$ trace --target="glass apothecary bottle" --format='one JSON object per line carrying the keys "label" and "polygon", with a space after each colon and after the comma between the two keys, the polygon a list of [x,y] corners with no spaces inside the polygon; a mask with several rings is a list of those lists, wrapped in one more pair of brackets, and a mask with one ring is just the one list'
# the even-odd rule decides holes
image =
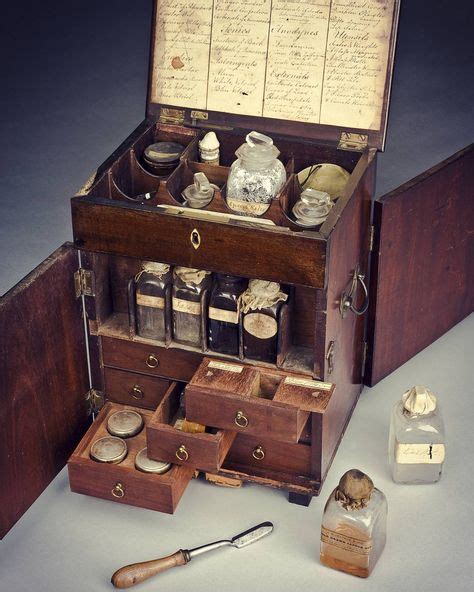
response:
{"label": "glass apothecary bottle", "polygon": [[321,536],[320,559],[323,564],[329,567],[340,570],[359,577],[368,577],[374,567],[384,548],[386,536],[387,502],[384,494],[375,487],[370,477],[356,469],[351,469],[342,476],[338,485],[329,497],[324,510],[321,528]]}
{"label": "glass apothecary bottle", "polygon": [[143,262],[141,271],[135,278],[135,307],[137,333],[139,336],[160,341],[165,341],[166,337],[166,316],[167,300],[169,296],[168,286],[172,283],[172,273],[169,265],[163,263],[153,262]]}
{"label": "glass apothecary bottle", "polygon": [[254,216],[259,216],[265,213],[270,206],[271,202],[282,188],[286,180],[286,173],[283,163],[278,159],[279,151],[273,144],[273,140],[267,136],[258,132],[252,131],[246,137],[246,143],[241,145],[236,152],[237,160],[232,164],[227,182],[226,201],[229,208],[239,214]]}
{"label": "glass apothecary bottle", "polygon": [[400,483],[433,483],[440,479],[445,458],[445,440],[444,425],[439,409],[436,396],[431,390],[423,386],[415,386],[402,395],[401,399],[392,410],[389,439],[389,459],[393,481]]}
{"label": "glass apothecary bottle", "polygon": [[202,315],[202,310],[201,300],[204,292],[210,288],[211,280],[211,274],[207,271],[183,267],[175,267],[173,274],[172,309],[173,327],[173,336],[175,341],[181,343],[198,347],[202,346],[205,333],[204,329],[206,320]]}
{"label": "glass apothecary bottle", "polygon": [[280,311],[283,303],[287,301],[288,295],[282,291],[278,283],[261,280],[250,280],[248,288],[239,298],[239,309],[243,314],[243,348],[245,357],[251,359],[275,364],[277,360],[279,331],[280,325]]}
{"label": "glass apothecary bottle", "polygon": [[245,289],[246,283],[244,279],[223,274],[217,274],[215,278],[215,282],[210,295],[208,317],[208,336],[210,349],[216,352],[236,356],[239,354],[239,322],[238,299]]}

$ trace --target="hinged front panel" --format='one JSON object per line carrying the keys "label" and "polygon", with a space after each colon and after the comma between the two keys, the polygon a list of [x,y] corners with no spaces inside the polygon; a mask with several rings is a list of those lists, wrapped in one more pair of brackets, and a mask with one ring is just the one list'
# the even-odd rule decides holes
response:
{"label": "hinged front panel", "polygon": [[78,264],[77,252],[69,245],[64,245],[54,253],[0,300],[0,473],[2,482],[0,488],[0,538],[6,533],[36,499],[65,464],[67,459],[84,432],[88,423],[88,406],[84,394],[89,389],[83,321],[81,313],[81,301],[75,298],[73,276]]}
{"label": "hinged front panel", "polygon": [[366,382],[373,385],[431,343],[472,311],[474,307],[474,257],[472,243],[474,228],[474,210],[472,200],[474,189],[474,149],[471,145],[381,199],[375,203],[374,220],[376,229],[372,259],[370,304]]}
{"label": "hinged front panel", "polygon": [[399,0],[367,0],[361,3],[350,0],[321,0],[306,2],[299,0],[203,0],[197,4],[181,0],[156,0],[151,56],[148,114],[160,114],[160,106],[185,110],[187,122],[203,124],[265,129],[269,131],[339,141],[341,131],[366,130],[369,145],[381,148],[384,140],[399,6]]}

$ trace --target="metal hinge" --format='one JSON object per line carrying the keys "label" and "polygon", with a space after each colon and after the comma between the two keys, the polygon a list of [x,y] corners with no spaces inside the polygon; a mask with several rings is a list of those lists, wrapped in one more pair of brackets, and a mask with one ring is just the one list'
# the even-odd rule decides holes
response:
{"label": "metal hinge", "polygon": [[326,359],[328,367],[328,374],[332,374],[334,367],[334,359],[335,341],[330,341],[326,355]]}
{"label": "metal hinge", "polygon": [[367,356],[368,344],[365,340],[363,343],[362,362],[362,367],[361,374],[363,378],[365,375],[365,368]]}
{"label": "metal hinge", "polygon": [[88,411],[89,415],[96,415],[104,405],[104,396],[103,392],[95,389],[90,389],[86,394],[85,398],[89,405],[89,409]]}
{"label": "metal hinge", "polygon": [[74,274],[74,281],[76,298],[78,298],[82,295],[87,296],[95,296],[95,276],[93,271],[82,268],[79,268]]}
{"label": "metal hinge", "polygon": [[362,152],[368,145],[368,134],[361,134],[350,132],[346,132],[342,131],[341,135],[339,140],[338,149],[356,151]]}
{"label": "metal hinge", "polygon": [[369,252],[372,252],[373,250],[374,238],[374,233],[375,229],[374,225],[371,225],[369,229]]}
{"label": "metal hinge", "polygon": [[160,108],[159,123],[168,124],[183,125],[185,118],[185,110],[165,107]]}

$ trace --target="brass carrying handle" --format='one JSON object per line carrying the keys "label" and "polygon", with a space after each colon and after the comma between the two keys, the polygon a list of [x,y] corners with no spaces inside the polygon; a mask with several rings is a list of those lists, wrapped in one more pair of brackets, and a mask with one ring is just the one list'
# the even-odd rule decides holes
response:
{"label": "brass carrying handle", "polygon": [[158,366],[159,362],[158,358],[155,355],[151,354],[147,357],[146,361],[146,365],[150,368],[155,368]]}
{"label": "brass carrying handle", "polygon": [[120,483],[116,483],[112,490],[111,491],[112,495],[117,498],[123,498],[125,495],[125,490],[124,486]]}
{"label": "brass carrying handle", "polygon": [[143,391],[142,390],[138,385],[134,385],[132,389],[131,395],[133,398],[138,400],[143,399],[144,395]]}
{"label": "brass carrying handle", "polygon": [[249,422],[248,418],[246,417],[242,411],[238,411],[234,419],[234,423],[238,426],[242,428],[246,428],[248,426]]}
{"label": "brass carrying handle", "polygon": [[186,462],[189,458],[189,454],[184,444],[182,444],[178,449],[175,454],[175,455],[179,461]]}
{"label": "brass carrying handle", "polygon": [[259,460],[259,461],[264,459],[265,457],[265,452],[262,447],[261,445],[258,445],[253,451],[252,455],[254,459]]}
{"label": "brass carrying handle", "polygon": [[[344,318],[346,314],[349,310],[359,317],[367,312],[369,304],[369,296],[367,287],[364,281],[365,279],[365,275],[361,273],[359,267],[357,266],[354,271],[351,280],[349,290],[344,292],[341,296],[339,307],[341,316]],[[361,307],[357,309],[354,303],[354,298],[358,283],[361,285],[364,295],[364,301]]]}

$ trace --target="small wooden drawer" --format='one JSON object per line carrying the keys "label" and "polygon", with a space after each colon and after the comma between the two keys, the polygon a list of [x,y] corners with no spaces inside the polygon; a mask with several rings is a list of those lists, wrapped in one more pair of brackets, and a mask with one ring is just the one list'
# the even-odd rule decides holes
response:
{"label": "small wooden drawer", "polygon": [[311,472],[311,446],[303,443],[291,444],[273,440],[268,440],[253,436],[238,434],[225,460],[224,468],[251,467],[258,470],[263,469],[275,471],[302,476],[309,476]]}
{"label": "small wooden drawer", "polygon": [[236,432],[220,430],[212,428],[206,428],[206,432],[192,433],[185,432],[173,426],[174,420],[179,410],[180,398],[182,387],[173,382],[147,426],[147,436],[148,456],[153,459],[162,460],[211,472],[219,470],[233,441],[236,436]]}
{"label": "small wooden drawer", "polygon": [[297,443],[308,421],[310,412],[321,412],[327,405],[334,388],[332,384],[313,381],[304,377],[288,375],[283,372],[257,367],[252,367],[215,361],[205,358],[186,388],[186,410],[189,420],[238,432],[286,442]]}
{"label": "small wooden drawer", "polygon": [[155,410],[170,386],[171,380],[156,377],[152,377],[136,373],[109,368],[104,368],[105,395],[106,399],[117,403],[133,405],[143,408]]}
{"label": "small wooden drawer", "polygon": [[107,337],[102,337],[103,365],[161,377],[186,382],[190,380],[202,360],[202,354],[181,349],[169,348],[149,345],[141,343]]}
{"label": "small wooden drawer", "polygon": [[138,411],[142,416],[146,426],[151,418],[153,412],[113,403],[106,403],[96,420],[87,432],[68,461],[68,468],[71,491],[114,501],[167,513],[173,513],[194,472],[194,468],[174,465],[163,475],[140,472],[134,465],[136,453],[146,446],[146,427],[134,437],[126,439],[128,454],[120,464],[111,464],[96,462],[90,458],[90,449],[94,441],[109,434],[106,427],[108,417],[115,411],[126,409]]}

